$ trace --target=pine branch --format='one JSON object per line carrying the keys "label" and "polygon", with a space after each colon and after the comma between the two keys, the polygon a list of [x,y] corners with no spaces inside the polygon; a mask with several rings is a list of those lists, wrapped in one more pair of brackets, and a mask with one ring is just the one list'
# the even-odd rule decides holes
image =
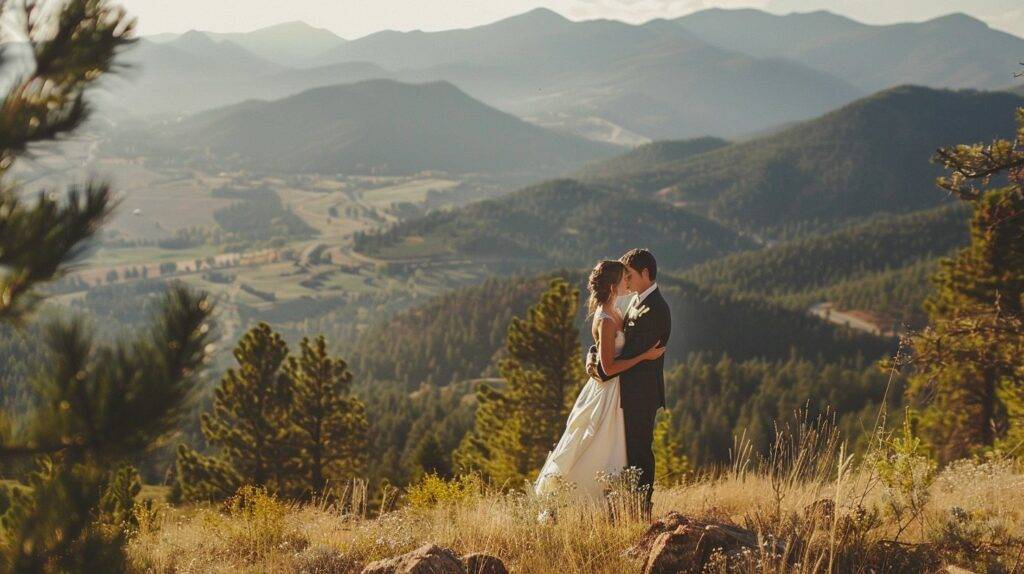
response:
{"label": "pine branch", "polygon": [[1005,172],[1011,172],[1024,168],[1024,142],[1018,141],[998,140],[989,145],[963,145],[937,150],[933,156],[932,161],[940,163],[951,172],[950,176],[937,178],[937,185],[965,201],[973,201],[979,199],[984,191],[973,183],[978,181],[983,186],[987,186],[993,176]]}
{"label": "pine branch", "polygon": [[40,194],[35,204],[30,206],[10,192],[0,191],[0,266],[8,271],[0,279],[0,320],[21,320],[35,305],[40,298],[31,291],[36,284],[56,278],[67,272],[82,254],[90,240],[109,217],[116,203],[112,198],[108,187],[103,184],[90,184],[84,187],[74,187],[70,189],[64,202],[59,202],[46,193]]}
{"label": "pine branch", "polygon": [[113,460],[142,450],[175,427],[185,411],[188,398],[195,385],[195,376],[205,360],[211,329],[209,324],[212,306],[206,294],[195,294],[180,285],[169,290],[150,334],[112,347],[97,347],[80,321],[52,326],[46,338],[50,349],[50,372],[38,382],[42,406],[30,426],[29,439],[19,444],[0,445],[0,460],[44,454],[61,453],[76,460]]}
{"label": "pine branch", "polygon": [[57,15],[41,14],[41,6],[33,0],[16,7],[3,6],[3,14],[15,29],[15,34],[6,33],[5,41],[27,41],[32,57],[32,70],[18,81],[7,94],[0,109],[0,176],[6,171],[16,157],[26,152],[29,145],[37,142],[53,140],[78,128],[88,118],[89,110],[85,97],[86,91],[104,74],[115,70],[115,58],[122,49],[133,42],[134,20],[128,18],[120,7],[112,7],[106,0],[80,0],[63,3]]}
{"label": "pine branch", "polygon": [[11,30],[0,39],[9,42],[27,42],[31,55],[30,72],[19,78],[0,103],[0,266],[6,271],[0,278],[0,320],[21,320],[40,299],[32,290],[34,286],[60,276],[81,253],[86,243],[107,219],[115,203],[106,184],[94,183],[70,189],[64,201],[59,201],[50,193],[42,193],[34,206],[26,207],[13,186],[5,178],[15,159],[27,153],[32,144],[56,139],[80,127],[88,117],[89,110],[85,96],[87,91],[102,75],[115,70],[115,58],[123,48],[133,42],[134,21],[127,18],[122,9],[110,6],[105,0],[78,0],[45,6],[57,6],[56,14],[47,12],[41,4],[31,1],[15,5],[5,2],[0,3],[0,15]]}

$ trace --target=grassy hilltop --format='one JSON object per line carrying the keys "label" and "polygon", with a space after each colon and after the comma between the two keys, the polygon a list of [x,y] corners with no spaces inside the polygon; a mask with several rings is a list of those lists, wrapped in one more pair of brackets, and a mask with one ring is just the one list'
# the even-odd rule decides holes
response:
{"label": "grassy hilltop", "polygon": [[[655,491],[655,517],[674,510],[697,520],[736,525],[757,534],[759,540],[775,540],[778,553],[750,551],[741,559],[709,556],[705,571],[738,572],[937,572],[950,565],[975,571],[1009,572],[1018,566],[1024,527],[1024,510],[1007,502],[1024,489],[1024,470],[1008,461],[962,462],[938,472],[924,458],[913,454],[899,438],[880,448],[874,462],[852,465],[827,430],[819,429],[786,456],[783,436],[776,456],[756,465],[739,463],[719,474],[693,476],[685,483]],[[368,508],[370,494],[358,483],[342,488],[338,503],[291,504],[258,493],[234,500],[224,507],[157,508],[129,548],[132,563],[141,570],[181,572],[359,572],[368,562],[413,550],[426,543],[435,543],[460,553],[485,552],[499,557],[511,571],[524,574],[558,572],[581,574],[638,572],[647,554],[629,552],[649,525],[627,517],[615,522],[584,507],[563,501],[555,524],[537,524],[536,516],[547,502],[519,492],[503,494],[471,478],[449,483],[431,477],[405,492],[383,492],[377,500],[388,512]],[[834,512],[818,512],[824,499],[833,502]]]}

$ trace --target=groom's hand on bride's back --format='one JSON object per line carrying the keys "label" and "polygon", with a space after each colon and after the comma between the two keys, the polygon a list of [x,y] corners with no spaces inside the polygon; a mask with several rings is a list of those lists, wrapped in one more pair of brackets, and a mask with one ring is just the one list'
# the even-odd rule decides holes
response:
{"label": "groom's hand on bride's back", "polygon": [[591,346],[587,354],[586,361],[586,370],[587,374],[594,378],[600,379],[600,373],[598,369],[599,358],[597,348],[596,346]]}

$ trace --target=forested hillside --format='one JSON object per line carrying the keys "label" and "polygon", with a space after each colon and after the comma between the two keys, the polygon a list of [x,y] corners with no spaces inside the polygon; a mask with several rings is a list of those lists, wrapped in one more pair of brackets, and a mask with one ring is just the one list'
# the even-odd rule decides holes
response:
{"label": "forested hillside", "polygon": [[933,277],[940,267],[940,258],[922,259],[905,267],[870,273],[838,282],[818,289],[777,296],[771,299],[787,307],[798,309],[805,309],[822,302],[829,302],[839,309],[863,311],[872,314],[879,319],[881,327],[895,331],[907,326],[913,329],[920,329],[925,323],[924,301],[934,290]]}
{"label": "forested hillside", "polygon": [[634,194],[570,180],[555,180],[515,192],[498,199],[481,202],[450,211],[434,212],[424,217],[402,222],[383,233],[360,234],[355,237],[355,249],[364,254],[390,259],[471,257],[509,267],[531,264],[549,267],[565,266],[575,268],[589,265],[600,258],[618,257],[626,245],[645,245],[657,253],[667,269],[678,269],[752,246],[753,242],[718,224],[689,211]]}
{"label": "forested hillside", "polygon": [[[799,426],[794,414],[802,411],[814,416],[831,409],[853,448],[865,437],[864,431],[873,425],[891,376],[872,361],[854,357],[832,362],[794,357],[771,360],[760,359],[738,360],[728,356],[700,355],[691,357],[666,374],[666,393],[669,410],[673,413],[673,434],[683,445],[689,460],[699,465],[725,465],[736,452],[738,438],[748,440],[756,452],[767,452],[776,438],[777,429]],[[898,408],[903,385],[902,379],[896,376],[890,389],[888,409]]]}
{"label": "forested hillside", "polygon": [[583,180],[594,180],[635,177],[661,168],[666,164],[682,161],[700,154],[727,146],[730,142],[716,137],[705,137],[686,140],[657,141],[639,146],[627,153],[606,160],[593,162],[580,171],[579,178]]}
{"label": "forested hillside", "polygon": [[799,229],[819,229],[848,220],[880,213],[905,213],[936,206],[947,199],[935,191],[932,183],[942,170],[927,161],[938,146],[958,142],[981,142],[1012,134],[1011,127],[1016,108],[1024,104],[1024,99],[1010,94],[967,91],[943,91],[917,87],[900,87],[868,97],[826,115],[778,133],[721,148],[639,174],[610,175],[603,180],[607,184],[649,193],[706,213],[718,221],[772,236]]}
{"label": "forested hillside", "polygon": [[[421,385],[445,385],[451,382],[494,375],[494,358],[502,347],[510,317],[521,315],[546,287],[550,276],[531,278],[491,279],[480,285],[455,291],[423,306],[402,313],[368,330],[351,353],[354,370],[366,380],[397,382],[412,391]],[[672,310],[674,330],[668,353],[670,363],[680,361],[689,354],[703,352],[716,354],[723,353],[742,359],[757,357],[784,359],[792,352],[804,357],[881,356],[889,346],[886,342],[870,336],[853,333],[755,298],[732,295],[725,291],[713,291],[666,275],[659,278],[659,285]],[[578,318],[583,346],[591,341],[582,303]],[[575,271],[562,273],[583,289],[584,277]]]}
{"label": "forested hillside", "polygon": [[951,205],[900,216],[882,216],[828,233],[778,243],[763,249],[730,255],[695,267],[685,272],[684,277],[701,285],[723,287],[739,292],[775,296],[818,290],[834,284],[861,279],[867,275],[896,269],[949,254],[968,242],[967,211],[960,205]]}

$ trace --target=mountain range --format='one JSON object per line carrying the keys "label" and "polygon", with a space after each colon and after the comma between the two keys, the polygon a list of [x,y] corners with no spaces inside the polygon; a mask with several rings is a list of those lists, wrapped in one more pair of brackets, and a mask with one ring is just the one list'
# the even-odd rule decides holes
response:
{"label": "mountain range", "polygon": [[574,22],[544,8],[480,27],[436,32],[381,32],[350,41],[301,23],[289,23],[246,34],[218,34],[193,31],[180,36],[145,39],[125,57],[140,70],[128,83],[118,82],[108,106],[143,117],[159,114],[175,116],[255,98],[277,99],[313,88],[385,77],[411,83],[445,80],[487,104],[541,125],[620,143],[710,135],[737,138],[814,117],[874,91],[904,83],[957,87],[1004,88],[1011,84],[1024,41],[963,16],[895,26],[870,26],[827,13],[776,16],[756,11],[709,10],[674,21],[656,20],[638,26],[607,20]]}
{"label": "mountain range", "polygon": [[[623,245],[646,245],[659,254],[668,268],[679,270],[738,251],[751,251],[738,270],[721,259],[729,272],[706,269],[696,274],[712,283],[735,284],[734,272],[748,279],[741,289],[763,294],[770,288],[750,278],[749,268],[778,259],[792,261],[827,245],[833,249],[810,263],[807,275],[825,282],[801,279],[799,289],[823,288],[831,283],[824,270],[838,259],[853,262],[835,281],[849,279],[864,271],[877,272],[945,254],[963,241],[963,215],[940,207],[950,202],[932,183],[942,169],[928,161],[937,146],[990,140],[996,135],[1011,136],[1015,110],[1024,105],[1024,99],[1005,92],[947,91],[914,86],[885,91],[779,133],[733,144],[713,139],[651,144],[606,161],[594,163],[577,174],[577,180],[557,180],[524,189],[504,197],[403,221],[381,233],[358,236],[355,247],[366,254],[387,259],[475,258],[481,261],[578,267],[621,250]],[[771,248],[771,239],[812,234],[802,243]],[[905,256],[901,251],[877,242],[884,236],[910,250]],[[795,264],[771,264],[764,281]],[[906,221],[876,219],[887,214],[909,214]],[[854,236],[866,247],[855,248]],[[901,230],[917,230],[904,238]],[[838,234],[831,239],[820,232]]]}
{"label": "mountain range", "polygon": [[277,99],[313,88],[387,77],[389,73],[374,64],[359,62],[311,68],[295,68],[279,64],[258,55],[231,40],[217,40],[206,33],[193,31],[173,38],[162,38],[158,41],[143,39],[124,53],[121,61],[128,67],[124,72],[104,81],[98,94],[101,110],[111,110],[143,119],[160,119],[190,114],[251,99]]}
{"label": "mountain range", "polygon": [[986,142],[998,136],[1012,137],[1016,109],[1024,105],[1022,97],[1002,92],[952,91],[907,86],[884,91],[817,118],[772,134],[693,155],[685,153],[635,171],[626,166],[617,172],[598,166],[593,172],[583,171],[582,179],[651,195],[705,214],[716,220],[748,232],[776,235],[788,229],[821,227],[882,213],[906,213],[935,206],[947,199],[931,185],[942,169],[928,160],[939,146],[971,142]]}
{"label": "mountain range", "polygon": [[589,160],[611,156],[622,148],[545,130],[472,99],[450,83],[407,84],[389,80],[369,80],[364,82],[318,88],[272,102],[250,101],[198,114],[165,126],[157,145],[202,157],[212,156],[219,165],[232,164],[258,172],[300,173],[405,174],[428,170],[467,173],[560,172]]}
{"label": "mountain range", "polygon": [[871,92],[902,84],[913,84],[933,87],[1001,89],[1010,84],[1024,52],[1024,39],[1007,33],[991,29],[987,24],[964,14],[953,14],[924,22],[887,25],[868,25],[825,11],[792,14],[780,16],[753,9],[730,10],[708,9],[674,21],[692,34],[714,45],[759,57],[784,58],[846,80],[861,89]]}
{"label": "mountain range", "polygon": [[763,60],[713,46],[665,20],[637,26],[609,20],[573,22],[548,9],[537,10],[477,28],[436,32],[381,32],[341,45],[320,58],[319,62],[371,61],[394,71],[401,78],[421,80],[440,77],[453,82],[480,99],[516,114],[545,122],[569,115],[580,121],[595,117],[651,138],[708,134],[736,135],[830,109],[860,94],[843,80],[793,62],[777,59]]}

